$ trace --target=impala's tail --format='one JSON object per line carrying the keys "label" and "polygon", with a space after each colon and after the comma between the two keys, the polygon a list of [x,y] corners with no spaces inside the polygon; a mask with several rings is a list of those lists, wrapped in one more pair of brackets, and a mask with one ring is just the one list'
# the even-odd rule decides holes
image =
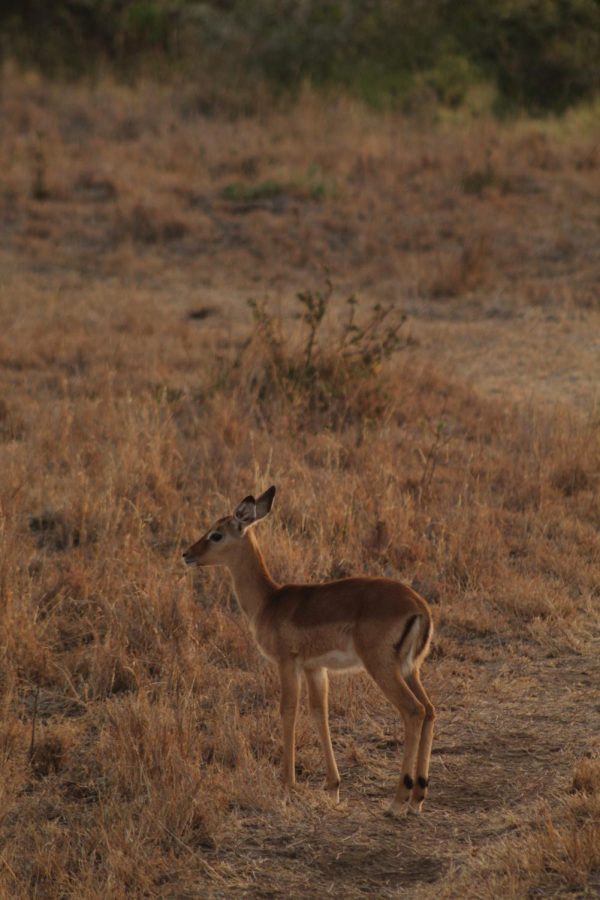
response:
{"label": "impala's tail", "polygon": [[432,636],[432,622],[428,616],[421,614],[414,614],[406,620],[403,631],[394,645],[394,649],[401,673],[405,677],[411,674],[416,667],[417,669],[428,654]]}

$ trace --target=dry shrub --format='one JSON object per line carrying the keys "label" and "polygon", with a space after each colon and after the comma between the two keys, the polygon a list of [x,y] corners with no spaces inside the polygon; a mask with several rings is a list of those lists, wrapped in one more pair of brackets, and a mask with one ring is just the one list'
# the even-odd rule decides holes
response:
{"label": "dry shrub", "polygon": [[0,399],[0,441],[9,441],[18,440],[22,438],[24,434],[24,425],[19,415],[9,405],[4,399]]}
{"label": "dry shrub", "polygon": [[553,486],[562,491],[566,496],[570,496],[584,490],[591,489],[598,477],[598,473],[593,473],[588,469],[583,467],[579,461],[556,468],[552,476],[552,482]]}
{"label": "dry shrub", "polygon": [[595,795],[600,797],[600,758],[590,756],[580,760],[574,772],[572,788],[574,792],[581,793],[590,796]]}
{"label": "dry shrub", "polygon": [[66,749],[64,739],[60,734],[47,733],[40,735],[30,749],[29,758],[31,769],[38,778],[46,777],[53,772],[58,773],[62,771],[65,765]]}
{"label": "dry shrub", "polygon": [[461,296],[481,287],[485,282],[489,265],[491,250],[490,240],[485,234],[465,241],[460,252],[448,254],[443,258],[439,257],[432,273],[428,273],[421,285],[421,290],[425,296],[430,296],[435,298],[454,297]]}
{"label": "dry shrub", "polygon": [[264,303],[250,300],[254,326],[236,366],[266,420],[276,413],[290,416],[296,428],[300,422],[314,429],[327,428],[342,430],[351,423],[373,421],[385,417],[389,404],[389,385],[381,366],[409,344],[401,331],[406,317],[391,306],[375,305],[366,316],[355,312],[360,305],[353,295],[345,302],[349,313],[336,328],[323,333],[332,294],[332,284],[328,282],[325,291],[305,291],[296,295],[301,311],[296,315],[301,324],[300,334],[291,336]]}
{"label": "dry shrub", "polygon": [[141,202],[133,206],[131,210],[117,213],[115,225],[115,237],[119,241],[129,238],[142,244],[151,244],[180,241],[188,234],[188,227],[183,220],[174,218],[166,218],[160,208],[153,208]]}

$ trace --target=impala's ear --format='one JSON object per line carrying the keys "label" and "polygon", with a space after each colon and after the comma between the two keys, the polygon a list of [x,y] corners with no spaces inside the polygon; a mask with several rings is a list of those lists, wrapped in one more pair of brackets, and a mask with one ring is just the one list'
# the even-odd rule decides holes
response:
{"label": "impala's ear", "polygon": [[248,527],[268,515],[271,510],[276,490],[275,486],[272,486],[256,499],[251,494],[243,499],[234,512],[234,518],[243,525]]}
{"label": "impala's ear", "polygon": [[251,525],[257,518],[257,507],[255,498],[251,495],[249,495],[241,501],[241,502],[234,511],[234,517],[245,526]]}
{"label": "impala's ear", "polygon": [[268,515],[271,511],[276,491],[276,487],[273,485],[263,493],[256,501],[256,516],[257,520],[261,519]]}

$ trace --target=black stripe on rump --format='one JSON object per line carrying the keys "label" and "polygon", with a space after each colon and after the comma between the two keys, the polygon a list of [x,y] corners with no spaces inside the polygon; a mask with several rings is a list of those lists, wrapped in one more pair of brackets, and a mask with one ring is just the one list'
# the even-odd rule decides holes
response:
{"label": "black stripe on rump", "polygon": [[412,615],[407,621],[401,636],[398,641],[394,644],[393,648],[395,653],[399,654],[402,646],[408,634],[414,623],[418,617],[418,615]]}

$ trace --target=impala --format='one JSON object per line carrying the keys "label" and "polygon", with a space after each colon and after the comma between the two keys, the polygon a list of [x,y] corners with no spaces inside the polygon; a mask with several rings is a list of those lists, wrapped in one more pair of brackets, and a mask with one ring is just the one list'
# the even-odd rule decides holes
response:
{"label": "impala", "polygon": [[233,514],[217,520],[203,537],[182,555],[187,566],[226,566],[231,573],[236,598],[262,653],[278,666],[281,684],[280,708],[283,730],[283,780],[288,790],[295,786],[295,730],[302,672],[307,682],[309,704],[324,753],[327,774],[326,787],[339,799],[340,778],[332,747],[328,721],[328,670],[365,670],[400,713],[406,726],[401,776],[396,795],[387,813],[399,816],[409,809],[420,813],[427,789],[435,710],[421,682],[418,671],[429,650],[433,627],[428,603],[405,584],[381,577],[354,577],[318,584],[277,584],[270,575],[252,530],[254,525],[270,513],[275,495],[274,485],[256,499],[249,495],[240,503]]}

